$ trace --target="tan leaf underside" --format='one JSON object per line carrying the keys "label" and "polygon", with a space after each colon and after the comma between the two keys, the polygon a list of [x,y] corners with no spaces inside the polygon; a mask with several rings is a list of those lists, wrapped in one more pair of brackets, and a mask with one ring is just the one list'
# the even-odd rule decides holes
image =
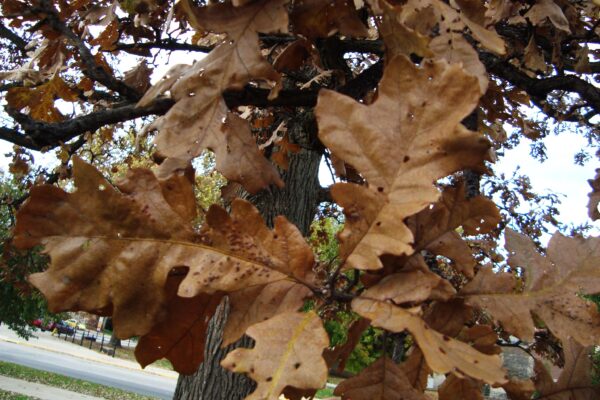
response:
{"label": "tan leaf underside", "polygon": [[286,313],[280,314],[265,321],[251,326],[246,333],[256,341],[256,346],[252,349],[239,348],[229,353],[221,363],[223,367],[234,372],[244,373],[257,382],[256,390],[248,396],[246,400],[278,400],[281,393],[286,386],[292,386],[301,389],[321,388],[325,385],[327,377],[327,367],[322,355],[323,350],[330,342],[319,317],[313,312],[306,313]]}

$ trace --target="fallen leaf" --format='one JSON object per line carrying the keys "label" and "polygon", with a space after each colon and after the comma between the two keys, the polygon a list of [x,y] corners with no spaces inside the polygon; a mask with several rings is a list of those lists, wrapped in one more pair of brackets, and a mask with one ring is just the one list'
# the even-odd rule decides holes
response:
{"label": "fallen leaf", "polygon": [[320,318],[314,312],[302,313],[297,312],[280,314],[265,321],[252,326],[246,331],[247,335],[255,339],[256,343],[253,349],[238,348],[229,353],[221,363],[224,368],[237,373],[245,373],[257,383],[256,390],[246,397],[246,400],[278,400],[280,395],[286,386],[292,386],[299,389],[321,388],[325,385],[327,378],[327,367],[322,355],[323,350],[329,345],[329,339],[322,325]]}
{"label": "fallen leaf", "polygon": [[349,379],[342,381],[335,389],[334,394],[342,397],[342,400],[395,400],[400,398],[404,400],[428,400],[429,398],[423,393],[415,389],[409,382],[402,369],[389,358],[384,356],[376,361],[368,367],[364,369],[357,375]]}
{"label": "fallen leaf", "polygon": [[506,247],[509,254],[509,264],[515,268],[522,268],[524,272],[524,286],[522,292],[517,290],[517,280],[513,274],[500,272],[496,273],[490,268],[484,268],[460,291],[467,303],[487,310],[509,332],[524,340],[532,341],[535,329],[531,313],[535,313],[557,337],[564,339],[572,337],[583,345],[592,345],[600,341],[600,316],[595,305],[581,297],[581,293],[594,294],[600,292],[600,273],[596,267],[600,261],[600,239],[596,238],[582,239],[565,237],[558,233],[553,236],[549,243],[546,257],[539,254],[532,241],[527,237],[508,229],[504,232],[506,236]]}
{"label": "fallen leaf", "polygon": [[343,183],[333,185],[331,190],[332,198],[345,209],[346,225],[339,237],[341,245],[340,254],[347,267],[362,269],[378,269],[382,267],[379,256],[385,253],[399,255],[412,253],[413,235],[403,221],[407,217],[423,209],[439,197],[439,192],[432,183],[438,179],[458,170],[468,168],[484,172],[489,143],[479,134],[468,130],[459,122],[469,114],[478,101],[479,93],[475,78],[463,72],[462,67],[441,61],[427,62],[420,69],[406,58],[401,56],[390,61],[385,69],[377,100],[371,105],[363,105],[348,97],[329,90],[320,90],[316,111],[320,140],[339,157],[356,168],[368,181],[369,187]]}

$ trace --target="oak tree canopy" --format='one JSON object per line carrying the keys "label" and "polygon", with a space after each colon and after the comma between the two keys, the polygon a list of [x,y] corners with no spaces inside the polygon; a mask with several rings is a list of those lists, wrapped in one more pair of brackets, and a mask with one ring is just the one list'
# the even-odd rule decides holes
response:
{"label": "oak tree canopy", "polygon": [[[52,173],[39,176],[26,197],[20,199],[12,244],[21,250],[42,246],[50,261],[48,270],[30,275],[29,281],[45,295],[52,311],[80,310],[112,317],[117,337],[140,336],[136,356],[142,367],[164,357],[182,374],[192,374],[203,360],[208,321],[226,295],[232,308],[223,333],[223,346],[247,335],[256,341],[254,347],[233,349],[221,363],[223,368],[248,375],[257,385],[247,399],[310,396],[325,385],[329,371],[343,364],[369,324],[392,338],[404,335],[406,352],[398,361],[387,354],[335,389],[343,399],[426,399],[424,381],[431,371],[448,376],[438,392],[441,400],[480,398],[483,384],[503,387],[511,399],[586,399],[599,398],[588,357],[591,347],[600,344],[600,313],[585,295],[600,294],[600,239],[556,232],[545,249],[539,242],[556,212],[522,213],[514,199],[538,201],[526,183],[492,176],[492,163],[525,137],[538,142],[539,156],[551,124],[580,132],[593,148],[598,146],[600,9],[599,1],[537,0],[245,0],[211,1],[129,0],[125,1],[3,0],[0,18],[2,122],[0,138],[15,144],[11,173],[29,174],[28,150],[57,151],[63,165]],[[266,220],[249,199],[283,189],[290,160],[306,149],[325,156],[339,182],[321,190],[318,202],[344,212],[337,259],[327,263],[314,254],[301,229],[284,216]],[[206,209],[197,206],[198,181],[191,163],[208,149],[214,153],[216,168],[229,182],[225,200]],[[503,368],[499,344],[520,347],[537,360],[533,380],[516,380]],[[100,166],[93,146],[116,152],[126,131],[134,131],[144,162],[128,159],[118,167]],[[323,322],[339,311],[351,312],[356,321],[345,347],[332,349]],[[196,62],[175,64],[152,84],[152,69],[174,54],[207,54]],[[598,220],[599,180],[590,178],[590,218]],[[292,133],[296,113],[309,121],[303,128],[309,140],[301,142]],[[547,355],[564,369],[555,383],[541,360]],[[591,156],[583,148],[578,161]],[[141,145],[152,137],[154,146]]]}

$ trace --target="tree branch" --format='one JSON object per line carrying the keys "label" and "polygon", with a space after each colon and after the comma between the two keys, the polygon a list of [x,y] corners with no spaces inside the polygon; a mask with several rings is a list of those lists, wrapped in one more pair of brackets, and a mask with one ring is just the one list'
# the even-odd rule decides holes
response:
{"label": "tree branch", "polygon": [[[164,115],[176,102],[169,98],[159,98],[147,107],[136,107],[134,103],[122,104],[116,107],[95,112],[68,120],[55,123],[51,123],[36,121],[27,115],[8,109],[9,114],[21,125],[23,133],[16,130],[4,128],[0,133],[0,138],[33,150],[39,150],[45,147],[54,147],[86,132],[93,132],[105,125],[117,123],[151,115]],[[242,90],[230,90],[223,93],[223,98],[230,109],[243,105],[250,105],[258,107],[315,107],[318,96],[318,91],[303,90],[282,90],[277,98],[269,99],[270,90],[255,87],[248,85]],[[383,62],[378,62],[342,87],[338,88],[339,92],[350,96],[359,99],[376,86],[383,72]]]}
{"label": "tree branch", "polygon": [[23,55],[26,55],[26,50],[27,42],[19,36],[6,27],[1,21],[0,23],[0,37],[6,38],[10,41],[20,50]]}
{"label": "tree branch", "polygon": [[105,71],[104,68],[97,64],[94,57],[89,49],[78,35],[77,35],[61,21],[55,8],[52,4],[47,1],[43,1],[44,9],[47,13],[47,22],[52,28],[67,38],[78,50],[85,67],[84,73],[90,78],[102,84],[108,88],[118,93],[131,100],[138,100],[142,97],[137,91],[114,77]]}
{"label": "tree branch", "polygon": [[202,52],[206,53],[210,52],[213,48],[212,46],[203,46],[186,43],[177,42],[176,40],[168,39],[153,42],[127,43],[118,43],[114,46],[116,50],[121,50],[135,54],[138,54],[135,52],[141,50],[158,49],[177,51],[175,50]]}
{"label": "tree branch", "polygon": [[488,71],[524,90],[533,97],[539,100],[545,101],[548,94],[555,90],[561,90],[576,93],[591,107],[600,114],[600,90],[584,80],[572,75],[556,76],[539,79],[531,78],[514,66],[509,63],[490,53],[484,52],[479,52],[479,58],[486,67]]}

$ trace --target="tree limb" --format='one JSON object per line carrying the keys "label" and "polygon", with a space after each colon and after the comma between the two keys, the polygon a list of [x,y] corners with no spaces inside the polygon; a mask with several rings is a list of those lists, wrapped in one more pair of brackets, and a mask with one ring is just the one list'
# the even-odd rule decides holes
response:
{"label": "tree limb", "polygon": [[77,35],[61,21],[55,8],[50,2],[44,1],[44,9],[47,13],[47,22],[52,28],[67,38],[78,50],[81,58],[85,66],[84,72],[89,78],[102,84],[108,88],[118,93],[131,100],[138,100],[142,97],[137,91],[111,75],[104,70],[104,68],[97,64],[90,50],[85,44],[81,38]]}
{"label": "tree limb", "polygon": [[6,38],[10,41],[20,50],[23,55],[26,55],[26,50],[27,42],[15,33],[9,29],[0,21],[0,37]]}

